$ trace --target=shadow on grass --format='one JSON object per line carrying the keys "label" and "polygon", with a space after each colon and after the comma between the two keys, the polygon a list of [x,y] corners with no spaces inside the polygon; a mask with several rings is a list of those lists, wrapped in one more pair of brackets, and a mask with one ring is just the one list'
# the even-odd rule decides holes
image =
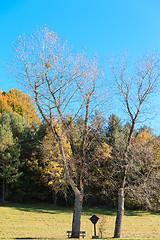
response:
{"label": "shadow on grass", "polygon": [[[0,206],[12,208],[20,211],[29,212],[41,213],[52,214],[59,214],[64,213],[69,214],[73,214],[73,208],[69,207],[68,208],[66,207],[53,206],[48,204],[28,204],[16,203],[18,204],[6,203],[8,204],[0,205]],[[109,209],[91,208],[84,207],[82,213],[83,216],[90,216],[94,214],[101,215],[105,215],[114,216],[116,215],[116,211],[111,209]]]}
{"label": "shadow on grass", "polygon": [[[57,239],[58,240],[57,238],[15,238],[14,240],[19,240],[22,239],[22,240],[29,240],[29,239],[32,239],[32,240],[43,240],[44,239],[44,240],[54,240],[54,239]],[[60,240],[60,239],[59,240]]]}
{"label": "shadow on grass", "polygon": [[53,206],[48,204],[20,204],[22,203],[18,204],[14,204],[10,203],[11,204],[6,204],[0,205],[0,206],[12,208],[20,211],[29,212],[42,213],[51,214],[55,214],[66,213],[71,214],[73,213],[73,209],[72,208],[58,207]]}
{"label": "shadow on grass", "polygon": [[[60,238],[14,238],[14,240],[17,240],[22,239],[22,240],[26,239],[27,240],[27,239],[38,240],[44,240],[42,239],[47,240],[56,240],[54,239],[59,240],[65,240],[69,238],[62,238],[64,239]],[[100,238],[103,240],[109,240],[114,238]],[[134,240],[132,239],[128,239],[129,240]],[[75,240],[75,238],[72,239]],[[89,239],[91,239],[90,237]],[[80,239],[81,239],[81,238],[80,237]],[[124,240],[125,240],[125,239],[124,238]],[[136,238],[136,240],[137,240],[137,239]],[[127,239],[126,239],[126,240],[127,240]]]}
{"label": "shadow on grass", "polygon": [[[73,214],[73,208],[69,207],[68,208],[66,207],[53,206],[49,204],[32,204],[12,203],[8,203],[6,204],[0,205],[0,206],[12,208],[16,209],[20,211],[30,212],[52,214],[62,214],[64,213],[69,214]],[[94,214],[98,215],[115,216],[116,216],[116,211],[115,209],[97,208],[99,207],[92,208],[84,207],[83,210],[82,215],[85,216],[90,216]],[[125,216],[142,216],[144,212],[142,211],[138,211],[126,210],[125,212]],[[160,213],[158,212],[148,212],[152,215],[160,215]]]}
{"label": "shadow on grass", "polygon": [[[61,239],[58,239],[58,238],[14,238],[14,240],[20,240],[21,239],[21,240],[29,240],[29,239],[32,239],[32,240],[54,240],[57,239],[57,240],[61,240]],[[62,240],[63,240],[63,239]]]}
{"label": "shadow on grass", "polygon": [[[28,239],[37,240],[56,240],[54,239],[59,240],[65,240],[69,238],[62,238],[64,239],[58,238],[14,238],[14,240],[21,240],[19,239],[26,240],[24,239],[28,240],[26,239],[30,240]],[[133,238],[123,238],[123,240],[160,240],[156,238],[157,239],[150,238],[146,238],[148,239],[144,238],[146,239],[142,238],[135,238],[137,239]],[[107,240],[114,239],[112,238],[114,237],[109,237],[107,238],[102,238],[102,240]],[[120,240],[119,238],[114,238],[115,240],[117,240],[115,239]],[[90,237],[89,239],[91,239]],[[75,240],[74,238],[73,240]]]}
{"label": "shadow on grass", "polygon": [[139,211],[134,211],[129,210],[125,211],[125,214],[123,215],[128,216],[142,216],[143,214],[143,212]]}
{"label": "shadow on grass", "polygon": [[154,212],[150,212],[151,215],[160,215],[160,211],[156,211]]}
{"label": "shadow on grass", "polygon": [[[88,215],[88,216],[93,214],[102,215],[111,216],[115,216],[117,215],[117,211],[114,209],[105,209],[101,208],[103,209],[97,208],[84,208],[82,214],[83,215]],[[142,212],[134,211],[126,210],[124,215],[127,216],[142,216]]]}
{"label": "shadow on grass", "polygon": [[[30,240],[28,239],[35,240],[56,240],[54,239],[59,240],[65,240],[69,238],[62,238],[64,239],[60,238],[13,238],[13,240],[21,240],[19,239],[24,240]],[[112,238],[102,238],[102,240],[104,239],[105,240],[114,239]],[[73,240],[75,240],[74,238]],[[81,239],[81,238],[80,237],[80,239]],[[133,240],[133,239],[132,238],[132,240]]]}

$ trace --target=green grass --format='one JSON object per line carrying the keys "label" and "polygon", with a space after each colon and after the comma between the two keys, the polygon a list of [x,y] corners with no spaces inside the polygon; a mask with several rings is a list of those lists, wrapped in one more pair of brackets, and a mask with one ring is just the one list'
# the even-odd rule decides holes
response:
{"label": "green grass", "polygon": [[[66,231],[71,230],[72,218],[72,209],[62,208],[55,208],[50,205],[36,205],[12,204],[6,205],[0,205],[0,239],[32,238],[33,239],[66,239]],[[145,239],[149,240],[154,239],[160,239],[160,213],[154,213],[138,211],[127,211],[125,214],[123,224],[123,238],[128,239]],[[107,239],[111,239],[113,236],[115,220],[116,215],[115,211],[102,209],[88,209],[83,209],[81,230],[86,231],[86,235],[85,239],[91,239],[93,232],[93,225],[90,221],[89,218],[94,214],[101,216],[101,215],[105,216],[106,221],[105,228],[104,236]],[[97,224],[97,233],[98,231],[100,221]]]}

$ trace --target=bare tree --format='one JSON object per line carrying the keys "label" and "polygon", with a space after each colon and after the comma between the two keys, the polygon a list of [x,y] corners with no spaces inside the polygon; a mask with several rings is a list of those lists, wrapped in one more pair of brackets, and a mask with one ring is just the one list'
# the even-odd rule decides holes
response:
{"label": "bare tree", "polygon": [[[89,132],[89,120],[95,109],[96,111],[100,97],[97,92],[100,75],[97,58],[88,59],[84,52],[79,52],[75,54],[73,50],[57,35],[46,27],[36,31],[28,37],[24,36],[19,38],[15,46],[15,55],[12,62],[12,68],[24,87],[33,97],[40,113],[50,128],[58,144],[66,178],[74,193],[75,197],[75,201],[72,228],[72,237],[79,237],[80,226],[81,222],[81,216],[84,193],[84,187],[85,171],[87,171],[88,158],[87,154],[92,143],[93,139],[88,140]],[[80,140],[78,144],[75,140],[72,133],[72,124],[80,114],[83,118],[82,124],[80,130]],[[64,145],[64,139],[69,145],[69,150],[66,152]],[[69,120],[65,120],[68,113],[70,116]],[[98,130],[99,126],[97,123],[96,130]]]}
{"label": "bare tree", "polygon": [[[118,91],[118,93],[122,101],[125,113],[127,113],[129,119],[130,125],[130,130],[125,148],[122,155],[122,159],[119,166],[120,170],[119,175],[120,173],[121,179],[119,184],[118,203],[118,209],[116,221],[115,226],[114,238],[122,238],[122,224],[124,212],[124,191],[126,183],[126,180],[132,159],[129,157],[129,153],[132,141],[135,126],[139,118],[144,121],[149,113],[147,109],[147,103],[150,109],[152,100],[151,98],[156,91],[160,76],[160,61],[159,57],[155,54],[147,55],[138,59],[135,66],[134,71],[128,67],[128,59],[125,55],[121,57],[121,61],[115,60],[111,60],[111,68],[114,82]],[[132,70],[133,74],[129,74],[131,70]]]}

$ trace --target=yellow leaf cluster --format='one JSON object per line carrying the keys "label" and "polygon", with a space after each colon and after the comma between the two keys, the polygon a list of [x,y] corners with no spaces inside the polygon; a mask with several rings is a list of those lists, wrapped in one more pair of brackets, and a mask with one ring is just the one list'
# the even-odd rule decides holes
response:
{"label": "yellow leaf cluster", "polygon": [[102,143],[101,145],[96,148],[96,155],[97,157],[102,159],[103,160],[108,159],[106,158],[111,158],[111,156],[112,148],[106,143]]}
{"label": "yellow leaf cluster", "polygon": [[153,141],[154,140],[154,136],[151,134],[147,132],[141,132],[137,135],[136,139],[136,143],[139,144],[141,144]]}

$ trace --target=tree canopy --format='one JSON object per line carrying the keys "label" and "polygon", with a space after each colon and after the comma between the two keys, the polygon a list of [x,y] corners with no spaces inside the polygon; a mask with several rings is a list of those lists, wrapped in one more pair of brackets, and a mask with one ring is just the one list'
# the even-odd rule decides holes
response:
{"label": "tree canopy", "polygon": [[25,94],[21,91],[17,89],[12,89],[7,93],[3,91],[0,92],[0,116],[3,112],[7,112],[10,110],[17,114],[21,116],[24,115],[26,115],[32,122],[34,119],[38,119],[38,115],[33,103],[29,95]]}

